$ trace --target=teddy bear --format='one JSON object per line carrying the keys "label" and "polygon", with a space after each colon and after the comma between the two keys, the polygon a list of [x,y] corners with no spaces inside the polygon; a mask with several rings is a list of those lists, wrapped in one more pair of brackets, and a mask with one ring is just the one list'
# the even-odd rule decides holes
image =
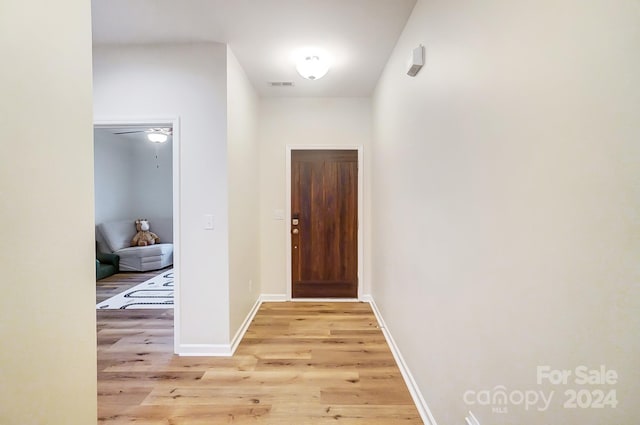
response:
{"label": "teddy bear", "polygon": [[139,219],[135,221],[135,224],[137,232],[131,242],[131,246],[143,246],[152,245],[160,242],[159,237],[154,233],[149,231],[150,227],[149,220],[147,219]]}

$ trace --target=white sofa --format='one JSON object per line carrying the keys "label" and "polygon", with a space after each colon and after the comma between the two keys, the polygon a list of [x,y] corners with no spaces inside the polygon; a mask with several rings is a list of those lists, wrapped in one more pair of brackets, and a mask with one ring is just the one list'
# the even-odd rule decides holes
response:
{"label": "white sofa", "polygon": [[157,234],[161,243],[152,245],[131,247],[131,241],[136,234],[135,219],[112,221],[97,224],[96,235],[99,251],[120,255],[119,271],[146,271],[164,268],[173,264],[173,232],[172,219],[165,218],[149,219],[151,232]]}

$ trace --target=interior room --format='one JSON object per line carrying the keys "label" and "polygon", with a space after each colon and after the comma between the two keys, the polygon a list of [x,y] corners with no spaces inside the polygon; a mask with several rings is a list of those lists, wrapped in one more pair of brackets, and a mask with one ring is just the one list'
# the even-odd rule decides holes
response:
{"label": "interior room", "polygon": [[96,294],[97,308],[114,310],[162,307],[171,308],[173,303],[173,261],[174,244],[173,235],[173,127],[98,125],[94,130],[94,183],[96,238]]}
{"label": "interior room", "polygon": [[[329,0],[315,3],[295,0],[65,1],[55,3],[8,1],[0,12],[1,84],[5,154],[0,159],[0,232],[5,238],[0,257],[8,275],[0,309],[0,424],[76,424],[99,423],[229,423],[285,423],[291,417],[298,423],[551,424],[586,425],[635,424],[640,412],[635,396],[640,389],[640,184],[640,6],[634,1]],[[144,340],[125,339],[96,353],[97,342],[111,344],[96,304],[96,226],[103,221],[140,218],[171,219],[172,265],[175,271],[175,305],[170,315],[141,315],[137,326],[153,332]],[[328,150],[356,167],[334,166],[340,182],[354,183],[351,241],[357,241],[355,298],[295,300],[297,250],[309,217],[298,210],[295,184],[308,169],[294,154]],[[199,385],[270,379],[261,391],[281,391],[274,373],[251,376],[250,371],[279,362],[292,367],[277,379],[294,380],[282,396],[256,395],[244,390],[212,395],[200,403]],[[154,147],[152,154],[99,127],[172,128],[171,143]],[[363,342],[350,354],[373,357],[374,371],[314,346],[313,338],[341,337]],[[307,326],[302,348],[272,350],[268,343],[318,317],[326,318],[322,325]],[[402,389],[382,397],[368,384],[383,375]],[[119,396],[116,378],[141,377],[137,392]],[[101,193],[102,182],[135,190]],[[175,378],[176,384],[154,382],[159,371]],[[124,413],[115,409],[124,399],[137,405]],[[329,370],[341,384],[324,381]],[[296,318],[294,309],[315,309]],[[142,352],[139,365],[126,370]],[[112,158],[106,167],[97,158]]]}
{"label": "interior room", "polygon": [[151,133],[147,127],[130,127],[95,128],[94,133],[94,174],[95,196],[95,224],[131,217],[158,217],[173,218],[172,135],[163,142],[151,142],[148,137]]}
{"label": "interior room", "polygon": [[[96,238],[96,248],[98,253],[113,253],[117,250],[131,247],[138,232],[144,231],[136,228],[136,220],[145,219],[149,225],[148,231],[157,236],[157,228],[150,229],[160,221],[173,223],[173,213],[172,128],[168,127],[164,128],[106,126],[94,129],[94,183]],[[108,246],[114,237],[106,231],[114,229],[108,225],[120,221],[127,221],[128,225],[121,241],[114,241],[119,246]],[[173,242],[172,225],[164,231],[162,239],[136,241],[135,245],[146,245],[150,243]],[[128,268],[125,260],[124,269]]]}

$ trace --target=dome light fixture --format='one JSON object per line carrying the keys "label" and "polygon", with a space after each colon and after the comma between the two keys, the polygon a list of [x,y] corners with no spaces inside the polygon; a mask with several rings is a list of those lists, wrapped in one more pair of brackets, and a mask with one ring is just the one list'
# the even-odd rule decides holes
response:
{"label": "dome light fixture", "polygon": [[297,64],[296,68],[299,74],[306,79],[312,80],[316,80],[321,78],[327,73],[329,69],[329,65],[317,55],[311,55],[303,57]]}

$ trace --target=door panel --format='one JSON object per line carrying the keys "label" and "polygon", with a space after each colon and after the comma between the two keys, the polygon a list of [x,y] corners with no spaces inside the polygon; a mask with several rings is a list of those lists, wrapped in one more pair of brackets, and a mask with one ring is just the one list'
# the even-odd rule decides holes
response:
{"label": "door panel", "polygon": [[323,150],[292,151],[291,172],[291,203],[292,221],[291,225],[292,273],[292,294],[294,298],[340,297],[353,298],[357,297],[358,278],[358,249],[357,245],[358,215],[357,195],[358,181],[358,153],[354,150],[327,151]]}

